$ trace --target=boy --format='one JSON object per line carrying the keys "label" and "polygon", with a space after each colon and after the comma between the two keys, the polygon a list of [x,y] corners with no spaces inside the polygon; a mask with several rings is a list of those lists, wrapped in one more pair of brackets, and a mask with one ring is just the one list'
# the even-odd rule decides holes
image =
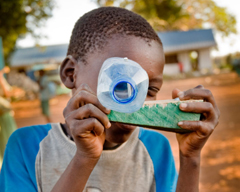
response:
{"label": "boy", "polygon": [[[182,92],[177,89],[173,90],[173,98],[178,97],[182,100],[191,99],[202,99],[207,102],[183,104],[179,107],[184,111],[202,113],[203,120],[194,122],[179,122],[180,127],[194,131],[188,134],[177,134],[180,152],[180,171],[178,177],[168,140],[159,133],[132,126],[109,122],[107,115],[110,111],[101,105],[96,96],[98,74],[103,62],[109,57],[126,57],[139,63],[146,71],[149,77],[149,87],[147,100],[155,100],[156,96],[162,85],[162,75],[164,63],[164,56],[161,41],[148,23],[142,17],[124,9],[111,7],[105,7],[91,11],[80,18],[75,25],[72,34],[66,59],[62,63],[60,73],[62,81],[68,88],[72,89],[73,95],[63,112],[66,124],[50,124],[19,129],[11,137],[8,143],[0,179],[0,186],[3,191],[62,191],[113,192],[121,191],[160,192],[179,191],[183,192],[192,191],[198,191],[198,186],[201,149],[217,124],[219,116],[219,112],[211,92],[201,86]],[[28,139],[23,138],[27,131]]]}

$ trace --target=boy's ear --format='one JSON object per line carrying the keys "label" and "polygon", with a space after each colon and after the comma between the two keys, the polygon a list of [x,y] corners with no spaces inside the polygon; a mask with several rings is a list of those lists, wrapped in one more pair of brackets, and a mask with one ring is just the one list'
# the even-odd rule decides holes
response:
{"label": "boy's ear", "polygon": [[62,81],[67,88],[71,89],[75,88],[75,76],[74,76],[76,69],[77,61],[70,55],[68,55],[64,60],[61,65],[60,70],[60,76]]}

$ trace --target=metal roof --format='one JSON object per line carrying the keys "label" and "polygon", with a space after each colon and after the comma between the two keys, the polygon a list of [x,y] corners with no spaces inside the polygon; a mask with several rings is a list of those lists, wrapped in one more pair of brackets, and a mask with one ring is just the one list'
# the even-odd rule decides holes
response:
{"label": "metal roof", "polygon": [[212,29],[199,29],[199,30],[179,31],[166,32],[160,33],[159,31],[158,35],[162,41],[164,49],[165,54],[172,53],[181,52],[179,51],[195,50],[205,48],[212,47],[217,45],[215,40],[214,37]]}
{"label": "metal roof", "polygon": [[[163,44],[165,54],[175,53],[177,52],[189,50],[193,50],[210,47],[217,46],[213,34],[212,29],[208,29],[204,30],[200,30],[178,31],[159,33],[158,34]],[[18,48],[13,54],[10,60],[10,63],[12,67],[28,66],[41,63],[61,63],[65,57],[68,49],[68,44],[63,44],[59,45],[55,45],[42,47]]]}
{"label": "metal roof", "polygon": [[39,47],[21,48],[20,48],[15,51],[10,59],[10,63],[12,67],[28,66],[31,65],[39,63],[58,63],[62,62],[66,55],[68,47],[68,44],[62,44],[60,45],[55,45]]}

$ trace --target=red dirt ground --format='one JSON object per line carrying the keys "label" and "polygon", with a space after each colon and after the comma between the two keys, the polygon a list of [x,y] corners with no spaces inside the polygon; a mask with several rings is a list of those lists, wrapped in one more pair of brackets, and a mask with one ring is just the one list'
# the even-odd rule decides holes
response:
{"label": "red dirt ground", "polygon": [[[240,110],[240,78],[234,73],[227,73],[229,74],[224,74],[202,77],[180,80],[165,81],[161,90],[158,96],[158,99],[167,99],[171,98],[171,92],[173,88],[177,88],[184,90],[194,87],[197,85],[201,84],[206,88],[211,90],[215,98],[221,113],[220,121],[217,127],[202,151],[200,186],[200,192],[237,192],[240,188]],[[41,115],[41,111],[38,100],[33,101],[22,101],[13,103],[13,107],[15,112],[15,117],[18,127],[20,127],[37,124],[46,124],[45,118]],[[52,122],[64,122],[62,112],[69,98],[66,94],[62,96],[58,96],[50,101],[51,106]],[[176,166],[178,167],[178,146],[174,132],[172,133],[162,132],[170,141],[176,162]]]}

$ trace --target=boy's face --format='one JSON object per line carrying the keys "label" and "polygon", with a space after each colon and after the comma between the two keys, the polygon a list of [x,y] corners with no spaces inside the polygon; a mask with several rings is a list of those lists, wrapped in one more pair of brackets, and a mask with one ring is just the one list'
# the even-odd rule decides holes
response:
{"label": "boy's face", "polygon": [[[108,43],[103,50],[96,51],[87,55],[87,64],[85,65],[82,63],[78,64],[75,69],[75,87],[73,90],[73,94],[78,87],[83,83],[88,84],[91,89],[96,93],[97,89],[98,78],[99,72],[103,63],[107,58],[114,57],[126,57],[140,64],[147,73],[149,77],[149,87],[148,94],[146,100],[155,100],[158,92],[162,85],[162,79],[164,63],[165,62],[164,58],[163,49],[161,45],[156,41],[152,41],[149,43],[142,39],[137,37],[131,36],[120,37],[115,36],[109,40]],[[125,125],[117,123],[112,123],[111,128],[106,130],[106,143],[113,144],[119,144],[125,142],[129,137],[135,128],[134,126]]]}

